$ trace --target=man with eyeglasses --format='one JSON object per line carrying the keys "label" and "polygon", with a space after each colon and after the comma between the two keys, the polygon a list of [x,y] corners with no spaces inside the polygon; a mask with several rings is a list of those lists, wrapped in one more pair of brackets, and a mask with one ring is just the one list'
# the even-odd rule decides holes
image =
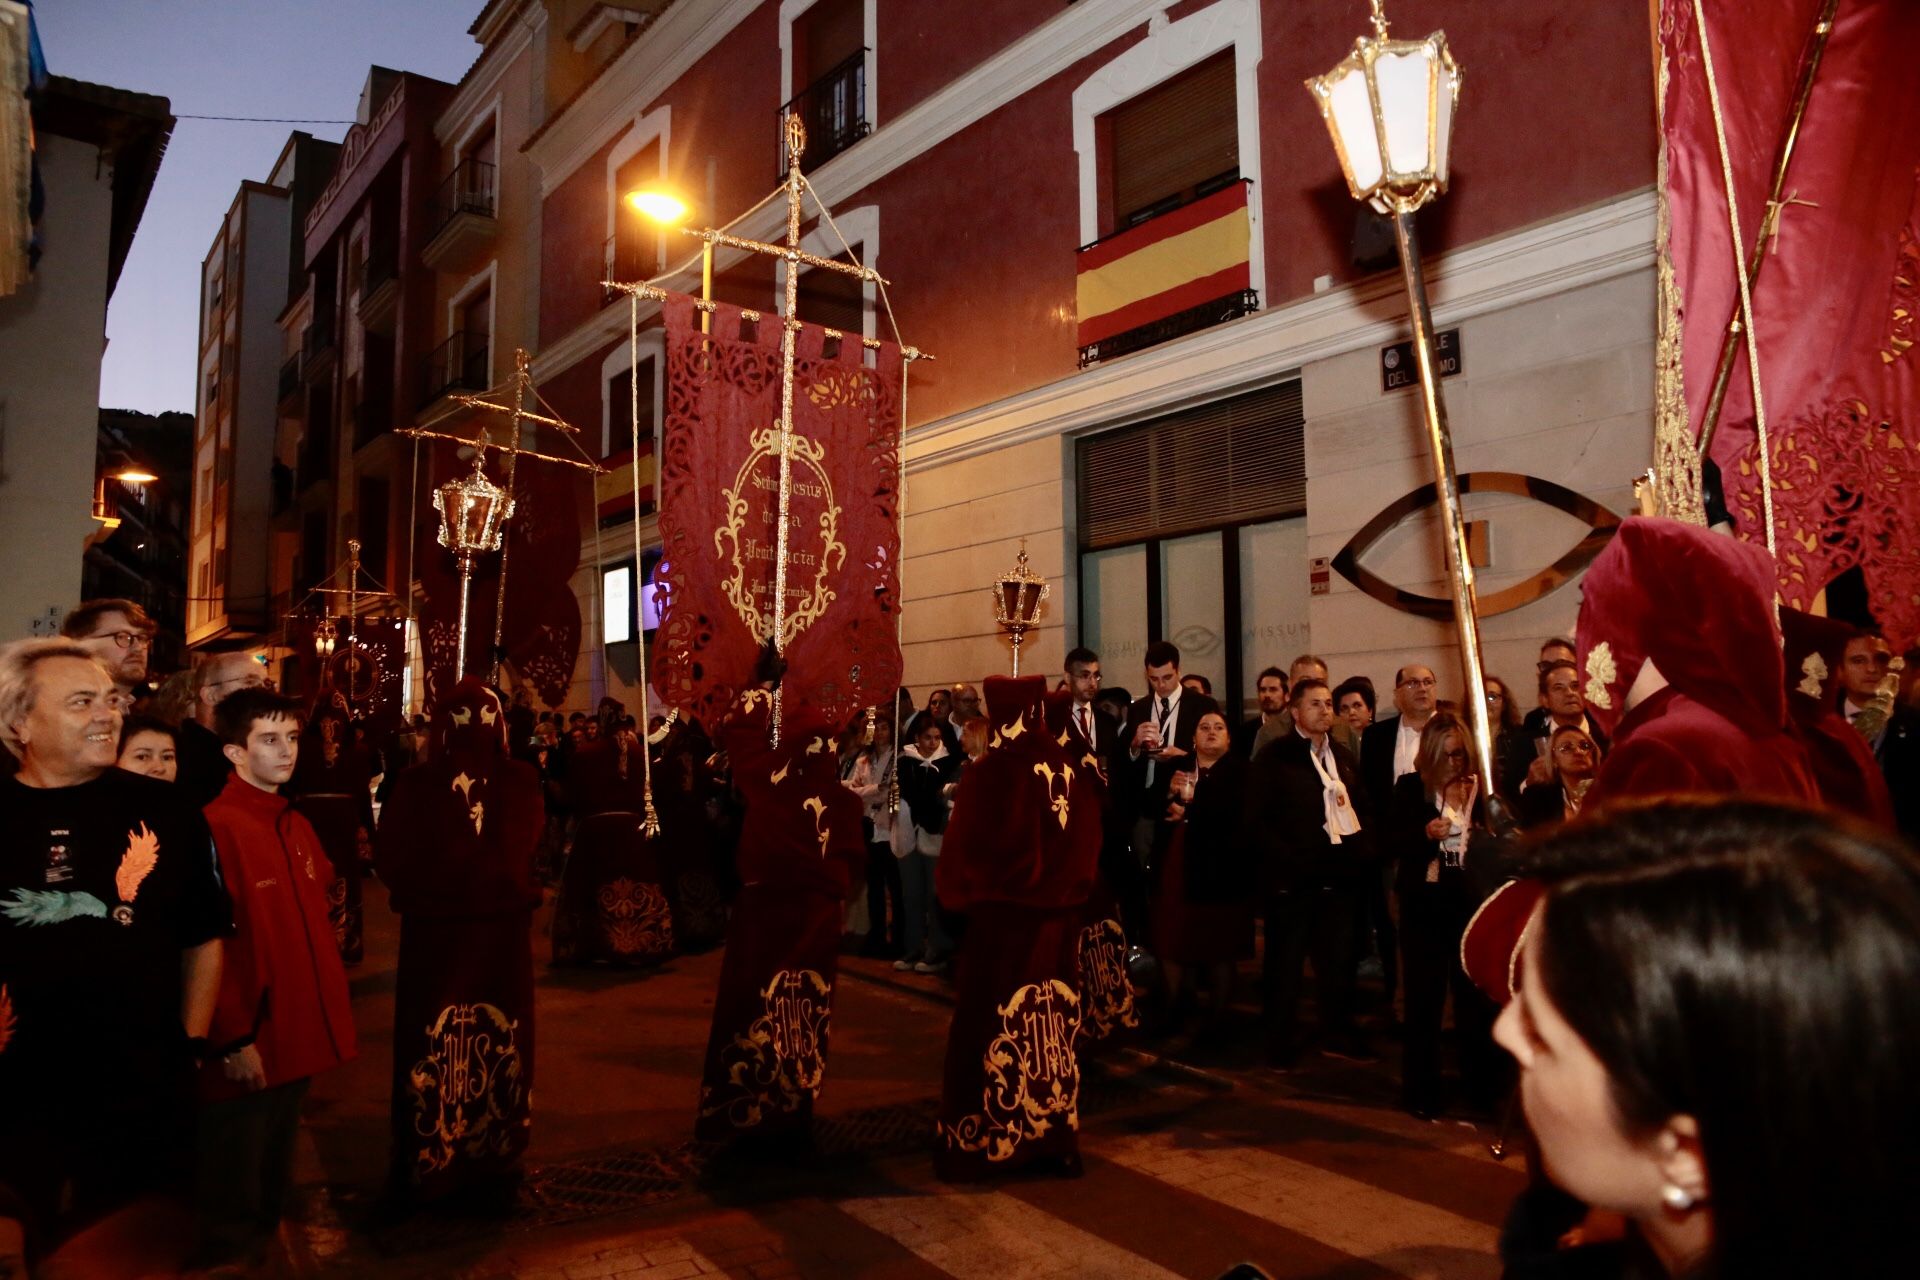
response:
{"label": "man with eyeglasses", "polygon": [[[144,1200],[190,1186],[194,1067],[214,1052],[205,1040],[216,1007],[224,938],[232,932],[231,905],[215,871],[211,838],[203,817],[171,784],[115,767],[124,701],[109,674],[78,641],[45,638],[0,648],[0,739],[20,764],[16,776],[0,782],[0,1120],[0,1239],[8,1234],[8,1219],[24,1219],[29,1257],[48,1252],[74,1231]],[[167,1259],[149,1251],[141,1268],[168,1271]]]}
{"label": "man with eyeglasses", "polygon": [[246,650],[212,654],[194,671],[194,717],[182,723],[178,741],[179,770],[176,784],[197,807],[203,807],[220,795],[233,768],[223,749],[224,745],[215,727],[215,709],[224,698],[243,688],[270,688],[274,687],[260,658]]}
{"label": "man with eyeglasses", "polygon": [[1506,773],[1500,780],[1502,793],[1514,798],[1533,787],[1551,784],[1557,776],[1557,762],[1552,759],[1547,744],[1560,729],[1571,728],[1580,730],[1590,739],[1596,764],[1603,758],[1609,745],[1606,736],[1595,727],[1587,715],[1582,693],[1579,667],[1569,658],[1548,662],[1540,675],[1539,685],[1546,715],[1544,724],[1537,732],[1521,731],[1529,740],[1526,751],[1508,753],[1515,758],[1505,764]]}
{"label": "man with eyeglasses", "polygon": [[1398,779],[1416,771],[1420,733],[1437,708],[1437,680],[1431,667],[1413,662],[1396,671],[1393,699],[1398,714],[1379,719],[1363,733],[1361,757],[1365,792],[1377,825],[1384,822],[1387,802]]}
{"label": "man with eyeglasses", "polygon": [[132,702],[149,691],[146,684],[153,637],[158,629],[154,621],[138,603],[124,598],[103,598],[84,602],[64,618],[60,634],[81,644],[107,670],[121,696]]}

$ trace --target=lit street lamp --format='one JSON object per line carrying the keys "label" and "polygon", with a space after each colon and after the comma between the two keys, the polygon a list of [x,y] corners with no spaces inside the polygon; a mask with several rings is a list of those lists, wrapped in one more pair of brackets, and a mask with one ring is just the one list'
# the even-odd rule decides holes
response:
{"label": "lit street lamp", "polygon": [[1371,0],[1373,34],[1357,39],[1352,52],[1328,73],[1305,82],[1325,120],[1351,194],[1392,218],[1409,305],[1422,413],[1446,530],[1447,561],[1467,689],[1465,701],[1487,813],[1496,831],[1511,824],[1496,795],[1492,736],[1478,633],[1474,578],[1447,420],[1433,354],[1433,327],[1415,232],[1414,213],[1447,187],[1451,128],[1462,79],[1441,31],[1418,41],[1390,40],[1381,0]]}
{"label": "lit street lamp", "polygon": [[[690,216],[691,210],[687,202],[671,192],[658,188],[643,188],[628,192],[623,199],[629,208],[666,229],[680,227]],[[702,235],[702,276],[701,301],[709,304],[712,300],[713,249],[714,241],[711,235]],[[699,312],[701,332],[710,332],[710,312],[702,308]]]}

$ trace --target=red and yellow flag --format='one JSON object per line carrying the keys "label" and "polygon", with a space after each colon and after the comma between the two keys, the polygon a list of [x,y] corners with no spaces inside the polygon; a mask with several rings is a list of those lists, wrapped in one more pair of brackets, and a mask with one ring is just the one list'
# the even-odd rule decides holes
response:
{"label": "red and yellow flag", "polygon": [[1085,347],[1201,305],[1245,291],[1250,287],[1248,184],[1244,181],[1080,249],[1077,263],[1078,345]]}

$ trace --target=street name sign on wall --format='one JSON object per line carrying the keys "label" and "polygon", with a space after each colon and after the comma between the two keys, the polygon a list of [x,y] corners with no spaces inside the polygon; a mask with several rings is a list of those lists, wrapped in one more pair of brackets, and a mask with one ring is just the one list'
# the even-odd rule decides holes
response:
{"label": "street name sign on wall", "polygon": [[[1416,384],[1418,375],[1413,349],[1413,343],[1411,339],[1382,347],[1381,352],[1382,392],[1389,392],[1410,387]],[[1459,328],[1454,328],[1437,334],[1435,338],[1435,356],[1442,378],[1451,377],[1463,371],[1463,360]]]}

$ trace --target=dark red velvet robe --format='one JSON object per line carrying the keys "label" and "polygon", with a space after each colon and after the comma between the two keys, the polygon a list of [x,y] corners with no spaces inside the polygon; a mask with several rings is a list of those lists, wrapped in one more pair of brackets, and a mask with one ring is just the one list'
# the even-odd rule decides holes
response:
{"label": "dark red velvet robe", "polygon": [[702,1140],[804,1133],[810,1125],[812,1107],[824,1080],[843,908],[866,865],[861,802],[840,783],[832,741],[789,716],[780,748],[768,746],[769,695],[755,689],[720,733],[745,805],[738,858],[743,886],[731,920],[706,1055],[695,1133]]}
{"label": "dark red velvet robe", "polygon": [[1047,727],[1041,706],[1044,678],[986,680],[985,694],[994,728],[988,753],[962,771],[939,862],[936,882],[942,906],[967,916],[967,930],[957,957],[958,998],[948,1040],[935,1158],[936,1171],[945,1179],[971,1179],[1046,1158],[1077,1167],[1079,1069],[1075,1049],[1084,1015],[1074,979],[1085,909],[1097,872],[1100,845],[1099,794],[1090,767],[1074,764]]}
{"label": "dark red velvet robe", "polygon": [[[394,1014],[391,1166],[395,1189],[423,1200],[496,1187],[514,1177],[530,1136],[535,1057],[535,1014],[531,944],[532,914],[541,896],[532,871],[544,815],[539,776],[534,766],[508,758],[503,750],[456,731],[431,760],[402,772],[384,809],[376,843],[376,868],[403,920]],[[436,721],[462,710],[477,714],[492,691],[464,692],[471,678],[437,714]]]}
{"label": "dark red velvet robe", "polygon": [[1050,691],[1045,702],[1046,726],[1077,771],[1084,772],[1098,798],[1101,858],[1095,879],[1080,917],[1072,982],[1082,1001],[1078,1049],[1083,1057],[1103,1052],[1124,1042],[1140,1025],[1136,996],[1127,963],[1131,944],[1125,930],[1119,899],[1107,870],[1116,858],[1134,858],[1128,843],[1130,834],[1116,813],[1114,796],[1106,771],[1106,761],[1095,743],[1087,741],[1072,721],[1072,695],[1064,691]]}
{"label": "dark red velvet robe", "polygon": [[662,869],[662,836],[649,841],[642,832],[645,803],[643,764],[640,744],[605,737],[577,750],[567,762],[564,785],[568,803],[578,817],[575,839],[562,878],[553,923],[553,962],[595,962],[642,965],[659,963],[673,955],[675,947],[673,921]]}
{"label": "dark red velvet robe", "polygon": [[336,693],[323,696],[304,727],[296,769],[288,791],[298,811],[308,819],[319,838],[333,871],[327,889],[329,920],[344,964],[357,965],[364,956],[361,849],[374,828],[370,789],[371,763],[366,752],[352,744],[350,716],[343,698]]}

